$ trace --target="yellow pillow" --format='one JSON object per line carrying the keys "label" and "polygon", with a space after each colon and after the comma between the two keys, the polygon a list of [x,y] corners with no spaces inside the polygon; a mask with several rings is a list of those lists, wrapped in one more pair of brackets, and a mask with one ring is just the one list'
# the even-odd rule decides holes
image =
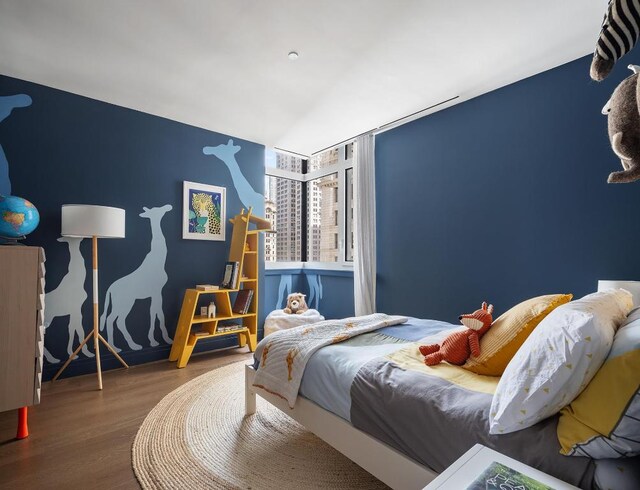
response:
{"label": "yellow pillow", "polygon": [[619,329],[614,338],[610,353],[602,366],[579,396],[563,409],[557,427],[557,432],[562,454],[574,456],[585,456],[597,459],[627,457],[640,455],[640,366],[640,308],[629,314],[629,321]]}
{"label": "yellow pillow", "polygon": [[493,376],[498,376],[502,375],[507,365],[520,347],[538,324],[552,311],[559,306],[569,302],[572,298],[572,294],[555,294],[536,297],[522,302],[508,310],[493,322],[491,328],[482,338],[480,342],[481,353],[479,357],[470,357],[462,367],[477,374]]}

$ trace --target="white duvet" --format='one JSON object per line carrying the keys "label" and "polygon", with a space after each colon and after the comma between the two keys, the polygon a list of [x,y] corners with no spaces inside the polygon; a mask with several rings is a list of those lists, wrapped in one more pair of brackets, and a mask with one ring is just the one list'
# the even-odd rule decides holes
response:
{"label": "white duvet", "polygon": [[325,319],[316,309],[310,309],[301,314],[287,314],[281,309],[270,313],[265,320],[264,327],[264,335],[266,336],[278,331],[293,328],[300,326],[324,321]]}
{"label": "white duvet", "polygon": [[255,356],[259,361],[259,367],[255,376],[253,386],[265,390],[286,400],[292,409],[294,406],[307,362],[316,351],[325,346],[341,342],[355,336],[389,326],[405,323],[409,318],[378,313],[365,316],[335,320],[330,320],[276,332],[264,338],[257,346]]}

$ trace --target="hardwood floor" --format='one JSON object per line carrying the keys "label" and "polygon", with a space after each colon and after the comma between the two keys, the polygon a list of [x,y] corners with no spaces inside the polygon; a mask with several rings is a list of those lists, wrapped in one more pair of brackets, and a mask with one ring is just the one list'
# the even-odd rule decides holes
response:
{"label": "hardwood floor", "polygon": [[82,488],[139,489],[131,465],[131,445],[138,429],[148,412],[167,394],[189,380],[222,365],[242,360],[249,361],[250,357],[246,347],[194,355],[185,369],[176,369],[175,363],[164,361],[103,373],[104,391],[98,391],[96,374],[59,380],[54,383],[44,383],[41,405],[29,408],[29,438],[20,441],[14,440],[17,424],[17,411],[0,413],[0,488],[31,489]]}

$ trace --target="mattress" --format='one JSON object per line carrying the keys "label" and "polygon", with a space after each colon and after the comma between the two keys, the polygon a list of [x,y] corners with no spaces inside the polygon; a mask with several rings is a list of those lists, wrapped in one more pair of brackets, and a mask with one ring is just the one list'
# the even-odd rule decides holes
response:
{"label": "mattress", "polygon": [[594,467],[587,458],[570,458],[560,455],[555,429],[557,421],[551,418],[533,427],[507,435],[489,436],[488,416],[493,392],[498,379],[467,372],[461,368],[443,364],[435,368],[425,366],[417,348],[421,339],[429,338],[430,342],[437,341],[458,326],[439,321],[410,318],[405,325],[383,328],[319,350],[308,362],[300,389],[300,394],[351,423],[356,427],[397,449],[422,464],[438,472],[442,471],[476,443],[480,443],[575,485],[590,489]]}
{"label": "mattress", "polygon": [[[444,364],[434,367],[425,366],[417,348],[427,337],[430,342],[437,341],[459,326],[439,321],[410,318],[406,324],[384,328],[320,349],[308,361],[300,388],[300,395],[348,421],[355,427],[392,446],[423,465],[440,473],[477,442],[582,488],[612,488],[637,488],[637,477],[627,478],[638,463],[637,459],[602,461],[598,464],[587,458],[562,456],[556,435],[557,417],[551,417],[527,429],[504,435],[489,435],[489,413],[492,396],[499,378],[477,375],[456,366]],[[610,469],[622,466],[630,469],[626,473]]]}

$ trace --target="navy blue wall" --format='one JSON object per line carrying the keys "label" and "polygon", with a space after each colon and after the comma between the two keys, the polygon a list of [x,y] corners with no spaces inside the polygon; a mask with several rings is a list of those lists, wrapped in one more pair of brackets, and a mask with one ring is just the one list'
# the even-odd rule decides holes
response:
{"label": "navy blue wall", "polygon": [[322,296],[319,309],[326,319],[332,319],[350,317],[354,316],[354,294],[353,273],[346,271],[312,270],[305,270],[306,276],[317,274],[322,286]]}
{"label": "navy blue wall", "polygon": [[620,80],[631,74],[624,66],[637,60],[623,60],[606,81],[596,85],[588,76],[590,56],[455,106],[377,136],[376,143],[378,286],[377,293],[378,311],[455,321],[459,314],[476,309],[484,299],[495,304],[498,315],[522,299],[540,294],[570,292],[579,297],[596,289],[597,279],[640,279],[640,222],[637,211],[640,201],[640,184],[614,185],[605,183],[609,172],[622,168],[609,146],[606,118],[599,112]]}
{"label": "navy blue wall", "polygon": [[[99,204],[126,208],[126,239],[100,241],[100,308],[104,303],[104,294],[110,284],[137,268],[149,250],[151,233],[148,220],[138,217],[143,208],[170,204],[174,207],[163,219],[162,226],[168,249],[166,269],[169,279],[163,290],[163,308],[170,337],[174,333],[184,290],[198,283],[220,281],[230,242],[231,228],[227,223],[227,242],[182,240],[182,186],[184,180],[227,187],[227,218],[240,211],[243,206],[226,165],[216,157],[203,154],[202,147],[226,144],[230,137],[224,135],[27,82],[0,76],[0,96],[24,93],[31,97],[32,105],[16,110],[0,124],[0,142],[8,160],[13,195],[29,198],[41,213],[41,226],[27,239],[26,244],[44,246],[47,256],[47,291],[54,289],[68,270],[69,255],[66,244],[55,241],[60,235],[60,205],[67,203]],[[167,357],[169,348],[155,331],[160,346],[151,349],[147,336],[149,329],[149,300],[139,300],[127,318],[127,327],[134,340],[144,348],[140,351],[131,351],[118,332],[115,336],[115,345],[123,350],[123,357],[133,364]],[[256,192],[264,194],[264,146],[234,138],[234,143],[242,148],[236,156],[242,172]],[[46,332],[46,347],[52,355],[61,360],[67,357],[67,318],[56,318]],[[85,239],[81,245],[88,273],[84,288],[89,295],[83,306],[85,329],[91,328],[90,242]],[[95,371],[95,360],[84,357],[72,363],[69,373]],[[234,337],[210,342],[200,349],[235,345]],[[108,368],[117,365],[107,353],[104,364]],[[57,366],[48,364],[45,375],[50,375]],[[255,209],[254,213],[261,215],[264,209]]]}

